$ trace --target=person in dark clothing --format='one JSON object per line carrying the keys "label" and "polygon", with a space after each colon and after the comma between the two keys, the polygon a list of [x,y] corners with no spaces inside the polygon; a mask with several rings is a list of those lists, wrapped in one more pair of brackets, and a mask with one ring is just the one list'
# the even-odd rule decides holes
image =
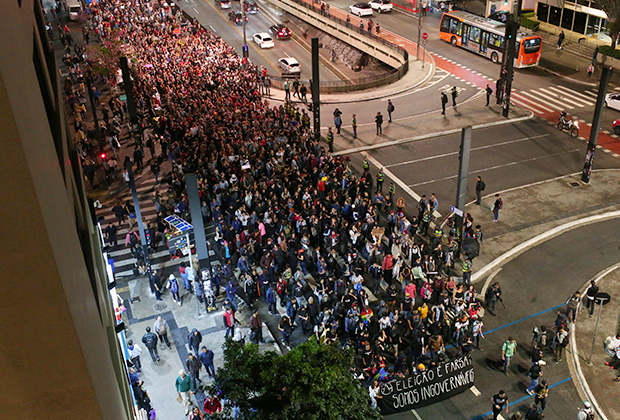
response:
{"label": "person in dark clothing", "polygon": [[210,378],[214,376],[215,372],[213,360],[214,360],[214,355],[213,351],[209,349],[204,345],[200,354],[199,353],[199,358],[202,364],[205,368],[209,377]]}
{"label": "person in dark clothing", "polygon": [[190,348],[197,354],[199,353],[199,348],[200,344],[202,341],[202,336],[200,332],[195,328],[194,327],[188,337],[188,343]]}
{"label": "person in dark clothing", "polygon": [[144,155],[142,150],[140,147],[136,147],[133,153],[133,159],[137,166],[136,170],[142,170],[143,168],[143,161]]}
{"label": "person in dark clothing", "polygon": [[499,393],[492,396],[492,406],[493,420],[496,420],[501,412],[505,405],[506,413],[508,413],[509,402],[505,392],[502,390],[500,390]]}
{"label": "person in dark clothing", "polygon": [[456,99],[458,96],[458,91],[455,85],[453,87],[450,92],[451,92],[452,101],[453,105],[453,107],[456,111],[457,104],[456,103]]}
{"label": "person in dark clothing", "polygon": [[254,312],[250,318],[249,322],[252,333],[250,337],[251,341],[257,344],[264,341],[262,333],[262,326],[263,322],[258,312],[258,309],[255,309]]}
{"label": "person in dark clothing", "polygon": [[133,391],[136,402],[140,410],[143,409],[149,414],[152,410],[151,402],[147,392],[143,387],[143,382],[144,381],[140,380],[133,384],[132,385]]}
{"label": "person in dark clothing", "polygon": [[377,132],[377,135],[382,135],[382,129],[383,117],[381,113],[382,112],[377,112],[376,117],[375,115],[375,120]]}
{"label": "person in dark clothing", "polygon": [[446,105],[448,102],[448,98],[444,91],[440,95],[442,107],[442,115],[445,115],[445,111]]}
{"label": "person in dark clothing", "polygon": [[482,192],[485,188],[486,186],[484,182],[482,180],[480,176],[477,177],[476,188],[476,195],[477,199],[476,200],[476,204],[479,205],[481,204],[481,200]]}
{"label": "person in dark clothing", "polygon": [[146,327],[146,334],[143,335],[142,341],[148,349],[151,356],[154,362],[158,362],[160,359],[157,347],[158,339],[157,335],[152,332],[150,327]]}
{"label": "person in dark clothing", "polygon": [[110,245],[116,247],[118,242],[117,234],[118,230],[118,228],[115,224],[111,224],[107,226],[105,230],[106,240]]}
{"label": "person in dark clothing", "polygon": [[199,377],[202,364],[200,360],[191,352],[185,362],[186,368],[190,375],[190,378],[193,383],[193,387],[196,389],[198,384],[196,382],[202,382]]}
{"label": "person in dark clothing", "polygon": [[599,288],[593,279],[585,292],[585,306],[589,313],[589,317],[592,317],[595,305],[595,298],[599,291]]}
{"label": "person in dark clothing", "polygon": [[153,270],[152,273],[149,278],[149,282],[151,290],[151,292],[155,294],[157,300],[161,301],[162,300],[161,295],[161,289],[160,291],[161,285],[160,278],[158,274],[157,270]]}
{"label": "person in dark clothing", "polygon": [[493,93],[492,87],[491,89],[488,83],[485,90],[486,92],[486,106],[489,106],[490,100],[490,98]]}

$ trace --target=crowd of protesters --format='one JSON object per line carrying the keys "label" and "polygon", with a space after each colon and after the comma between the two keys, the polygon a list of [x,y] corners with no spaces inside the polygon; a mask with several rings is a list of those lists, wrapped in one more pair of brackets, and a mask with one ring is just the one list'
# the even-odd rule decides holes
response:
{"label": "crowd of protesters", "polygon": [[[189,218],[184,173],[197,172],[204,220],[216,226],[216,239],[224,267],[213,285],[217,296],[220,283],[233,290],[227,301],[236,310],[233,279],[251,302],[264,299],[272,314],[279,316],[278,306],[287,313],[279,321],[284,346],[289,347],[293,329],[300,326],[306,336],[356,349],[357,375],[370,383],[419,371],[441,362],[448,342],[454,344],[455,352],[468,353],[484,339],[480,303],[484,299],[492,312],[502,290],[491,286],[487,296],[478,297],[470,279],[473,255],[458,255],[454,228],[444,232],[440,225],[433,227],[433,212],[439,207],[435,196],[423,197],[414,210],[406,209],[404,200],[396,198],[395,186],[385,187],[381,167],[374,176],[367,160],[357,175],[346,157],[333,157],[311,133],[309,115],[288,102],[272,108],[260,95],[256,68],[215,35],[161,1],[104,0],[92,6],[94,29],[108,45],[121,45],[131,54],[134,95],[146,127],[141,141],[151,149],[151,171],[158,177],[160,165],[168,159],[172,169],[157,180],[169,185],[167,197],[153,196],[158,209],[157,218],[148,221],[151,239],[156,247],[166,229],[163,218],[172,213]],[[468,214],[464,226],[465,236],[482,241],[481,231]],[[146,170],[139,154],[131,162],[140,170]],[[124,222],[123,206],[119,202],[118,227]],[[197,287],[184,280],[185,289]]]}

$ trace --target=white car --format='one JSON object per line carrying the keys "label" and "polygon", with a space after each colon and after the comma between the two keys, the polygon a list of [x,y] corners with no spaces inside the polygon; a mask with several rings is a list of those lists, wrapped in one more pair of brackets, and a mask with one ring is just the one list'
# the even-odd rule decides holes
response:
{"label": "white car", "polygon": [[263,49],[268,48],[273,48],[275,45],[273,40],[271,36],[267,33],[257,33],[253,35],[253,41]]}
{"label": "white car", "polygon": [[368,4],[364,3],[358,3],[354,4],[349,7],[349,12],[354,15],[357,15],[358,17],[367,16],[371,16],[373,15],[373,11],[372,7]]}
{"label": "white car", "polygon": [[288,57],[278,59],[278,65],[284,74],[300,74],[301,70],[301,67],[299,63],[295,58]]}
{"label": "white car", "polygon": [[372,9],[377,11],[379,13],[391,12],[393,8],[393,3],[389,0],[371,0],[368,4]]}
{"label": "white car", "polygon": [[604,106],[620,111],[620,94],[616,93],[610,93],[606,95]]}

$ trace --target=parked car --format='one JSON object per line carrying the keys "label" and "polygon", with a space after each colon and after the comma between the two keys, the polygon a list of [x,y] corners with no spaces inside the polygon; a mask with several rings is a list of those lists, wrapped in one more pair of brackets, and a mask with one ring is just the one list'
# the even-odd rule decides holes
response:
{"label": "parked car", "polygon": [[[228,15],[230,21],[237,25],[242,25],[243,17],[242,12],[240,11],[230,11]],[[248,17],[246,14],[245,20],[246,22],[248,21]]]}
{"label": "parked car", "polygon": [[393,8],[393,3],[389,0],[371,0],[368,4],[372,9],[377,11],[379,13],[391,12]]}
{"label": "parked car", "polygon": [[619,135],[620,135],[620,119],[614,121],[612,127],[613,125],[613,130],[614,134]]}
{"label": "parked car", "polygon": [[358,3],[354,4],[349,7],[349,12],[354,15],[357,15],[358,17],[367,16],[372,16],[373,14],[373,10],[371,6],[369,4],[365,3]]}
{"label": "parked car", "polygon": [[257,33],[253,35],[253,41],[263,49],[268,48],[273,48],[275,45],[273,39],[268,33]]}
{"label": "parked car", "polygon": [[244,1],[245,6],[247,15],[248,14],[257,14],[259,11],[259,7],[256,2],[252,0],[247,0],[249,1]]}
{"label": "parked car", "polygon": [[606,95],[606,96],[604,104],[606,108],[607,107],[620,111],[620,94],[618,93],[610,93]]}
{"label": "parked car", "polygon": [[273,25],[269,28],[269,32],[277,39],[289,39],[291,36],[291,32],[288,27],[281,23]]}
{"label": "parked car", "polygon": [[231,1],[229,0],[218,0],[220,8],[223,9],[230,9],[231,7]]}
{"label": "parked car", "polygon": [[299,63],[295,58],[291,57],[286,57],[278,59],[278,65],[284,74],[300,74],[301,70],[301,67]]}

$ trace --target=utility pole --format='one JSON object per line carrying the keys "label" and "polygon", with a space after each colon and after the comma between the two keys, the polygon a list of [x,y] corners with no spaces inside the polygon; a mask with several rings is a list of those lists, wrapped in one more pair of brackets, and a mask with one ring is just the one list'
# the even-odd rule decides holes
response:
{"label": "utility pole", "polygon": [[594,156],[596,148],[602,113],[606,95],[607,88],[613,69],[610,67],[606,67],[602,69],[602,73],[598,91],[597,101],[595,107],[593,120],[590,132],[590,136],[589,140],[582,173],[582,181],[585,183],[589,183],[592,169]]}
{"label": "utility pole", "polygon": [[506,23],[506,32],[504,38],[504,49],[502,58],[502,62],[499,79],[496,85],[496,91],[497,103],[503,105],[503,116],[508,117],[509,111],[511,88],[513,78],[515,53],[518,24],[512,20]]}
{"label": "utility pole", "polygon": [[127,107],[130,119],[132,126],[138,122],[137,115],[136,105],[135,100],[133,94],[133,84],[129,70],[127,57],[120,57],[120,65],[122,73],[123,79],[124,90],[127,98]]}
{"label": "utility pole", "polygon": [[[144,228],[138,196],[135,184],[135,180],[132,168],[132,164],[130,162],[125,166],[129,174],[129,186],[131,190],[132,194],[133,203],[135,212],[135,217],[138,225],[142,249],[144,254],[144,259],[145,263],[148,273],[149,278],[151,277],[152,271],[150,263],[148,245]],[[151,238],[152,240],[155,238]]]}
{"label": "utility pole", "polygon": [[201,208],[201,202],[195,173],[186,173],[185,178],[190,207],[190,212],[194,229],[195,242],[200,271],[205,267],[211,272],[211,268],[208,244],[206,239],[204,225]]}
{"label": "utility pole", "polygon": [[249,56],[249,52],[247,43],[246,32],[246,15],[245,4],[244,0],[240,0],[241,4],[242,18],[243,44],[244,42],[243,51],[243,57],[247,59]]}
{"label": "utility pole", "polygon": [[313,109],[313,117],[314,135],[317,142],[320,138],[320,97],[319,58],[319,39],[315,37],[316,38],[312,38],[312,77],[311,84]]}
{"label": "utility pole", "polygon": [[457,187],[455,209],[453,209],[455,215],[457,238],[456,237],[459,251],[460,249],[462,241],[463,209],[465,208],[465,203],[467,188],[468,171],[470,155],[472,132],[472,126],[467,126],[462,129],[461,142],[459,152],[459,166],[457,180]]}
{"label": "utility pole", "polygon": [[418,36],[417,45],[416,56],[416,60],[419,60],[420,44],[421,40],[422,20],[422,14],[421,16],[422,11],[421,2],[418,0]]}

